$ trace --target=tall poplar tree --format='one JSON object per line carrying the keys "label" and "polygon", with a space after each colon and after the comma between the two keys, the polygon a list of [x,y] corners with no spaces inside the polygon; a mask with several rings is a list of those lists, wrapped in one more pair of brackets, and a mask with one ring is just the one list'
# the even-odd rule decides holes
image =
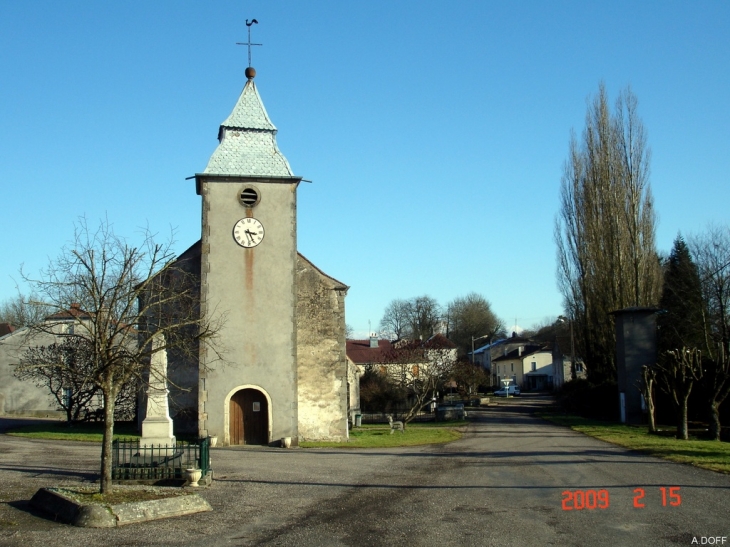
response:
{"label": "tall poplar tree", "polygon": [[558,283],[564,298],[566,311],[575,326],[576,349],[587,365],[589,379],[598,382],[616,379],[614,326],[608,312],[630,306],[656,306],[661,288],[661,268],[655,248],[655,215],[649,181],[649,153],[644,127],[638,115],[636,96],[628,89],[621,93],[612,113],[605,86],[601,84],[597,95],[588,106],[585,129],[580,140],[573,134],[561,184],[561,207],[556,221],[555,232],[558,260]]}

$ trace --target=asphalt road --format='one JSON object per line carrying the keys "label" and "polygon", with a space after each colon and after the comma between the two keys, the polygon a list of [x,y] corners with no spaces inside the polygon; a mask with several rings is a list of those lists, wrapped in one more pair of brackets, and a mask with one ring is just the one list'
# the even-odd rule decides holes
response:
{"label": "asphalt road", "polygon": [[586,545],[637,546],[710,544],[707,538],[726,537],[724,545],[730,545],[730,477],[636,454],[540,420],[530,414],[548,401],[527,395],[475,413],[462,440],[448,445],[384,450],[332,450],[219,448],[213,450],[214,486],[200,491],[216,511],[107,530],[80,529],[55,523],[29,510],[26,502],[37,488],[92,479],[99,463],[99,446],[85,443],[68,446],[48,441],[31,441],[0,435],[0,545],[24,546],[83,545],[155,545],[440,546],[503,546]]}

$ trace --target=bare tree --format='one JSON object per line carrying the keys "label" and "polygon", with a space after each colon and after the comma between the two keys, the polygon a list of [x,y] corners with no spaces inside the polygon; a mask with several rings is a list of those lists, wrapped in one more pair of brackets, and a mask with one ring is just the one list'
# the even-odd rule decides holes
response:
{"label": "bare tree", "polygon": [[380,322],[380,326],[383,331],[391,335],[396,339],[415,339],[426,340],[438,332],[442,317],[441,308],[434,298],[425,295],[406,300],[400,299],[395,299],[388,305]]}
{"label": "bare tree", "polygon": [[[25,350],[14,370],[14,374],[19,380],[32,382],[38,387],[45,388],[54,397],[60,408],[64,410],[69,424],[80,421],[94,421],[103,420],[102,392],[96,382],[96,370],[88,340],[82,337],[69,337],[63,336],[60,342],[47,345],[32,346]],[[115,420],[130,421],[136,413],[137,378],[131,378],[120,390],[115,403]]]}
{"label": "bare tree", "polygon": [[48,309],[38,303],[38,299],[33,294],[26,298],[23,294],[19,294],[15,297],[7,299],[0,304],[0,323],[7,323],[16,328],[25,327],[41,322],[48,313]]}
{"label": "bare tree", "polygon": [[438,332],[442,317],[442,310],[436,299],[426,295],[410,299],[407,306],[409,335],[409,338],[425,341]]}
{"label": "bare tree", "polygon": [[463,397],[469,397],[477,393],[479,386],[485,386],[490,385],[491,379],[489,373],[480,364],[474,364],[467,360],[462,359],[457,361],[454,365],[451,375],[451,379],[455,381],[460,395]]}
{"label": "bare tree", "polygon": [[407,301],[400,299],[394,299],[388,305],[385,310],[382,318],[380,322],[380,330],[389,334],[395,339],[400,339],[404,337],[409,327],[409,306]]}
{"label": "bare tree", "polygon": [[[63,312],[76,303],[87,312],[65,336],[82,341],[88,348],[93,380],[103,394],[104,431],[101,455],[100,492],[106,493],[112,490],[112,443],[116,399],[123,387],[132,381],[142,384],[153,353],[165,350],[196,358],[200,343],[216,351],[214,342],[220,327],[220,318],[209,321],[199,313],[199,285],[184,267],[175,261],[171,243],[158,244],[148,230],[143,232],[140,244],[133,245],[116,235],[108,222],[102,222],[97,229],[91,229],[83,217],[76,225],[73,241],[43,270],[38,278],[24,277],[44,304],[54,311]],[[31,326],[31,333],[59,335],[59,325],[52,320]],[[152,344],[152,339],[163,335],[165,344]],[[55,364],[38,362],[37,367],[49,367]]]}
{"label": "bare tree", "polygon": [[668,351],[661,355],[656,366],[659,372],[658,377],[659,384],[664,391],[672,397],[677,409],[677,438],[687,440],[688,436],[687,421],[689,396],[695,382],[702,377],[702,352],[696,348],[684,348]]}
{"label": "bare tree", "polygon": [[569,157],[565,164],[561,187],[561,207],[556,222],[555,235],[558,251],[558,283],[563,295],[567,314],[575,324],[577,349],[588,365],[589,376],[595,381],[616,379],[614,330],[608,312],[628,306],[649,306],[657,303],[661,286],[661,270],[655,247],[655,216],[648,178],[650,154],[646,146],[646,135],[637,110],[638,101],[629,89],[619,95],[614,112],[610,110],[605,86],[601,83],[598,94],[588,108],[582,140],[571,137]]}
{"label": "bare tree", "polygon": [[406,394],[410,402],[408,411],[403,419],[404,425],[413,420],[423,408],[429,404],[435,394],[452,374],[456,359],[455,346],[443,336],[436,336],[425,342],[418,340],[404,341],[400,344],[395,344],[391,350],[382,356],[380,364],[385,369],[388,380],[397,388]]}
{"label": "bare tree", "polygon": [[97,395],[99,388],[95,381],[94,364],[91,358],[93,352],[84,338],[68,338],[58,343],[28,348],[21,357],[20,364],[14,369],[14,374],[18,379],[33,382],[39,387],[46,388],[54,397],[59,405],[65,412],[69,423],[80,421],[89,410]]}
{"label": "bare tree", "polygon": [[708,357],[705,361],[705,368],[702,383],[707,396],[710,420],[709,429],[713,438],[719,441],[721,432],[720,413],[720,406],[730,394],[730,328],[730,225],[710,225],[704,233],[690,239],[690,246],[694,260],[697,265],[706,309],[705,331],[708,337],[704,347]]}
{"label": "bare tree", "polygon": [[455,298],[447,307],[447,335],[458,347],[461,356],[472,350],[472,339],[496,337],[504,331],[504,323],[493,312],[490,304],[486,298],[472,291],[465,296]]}

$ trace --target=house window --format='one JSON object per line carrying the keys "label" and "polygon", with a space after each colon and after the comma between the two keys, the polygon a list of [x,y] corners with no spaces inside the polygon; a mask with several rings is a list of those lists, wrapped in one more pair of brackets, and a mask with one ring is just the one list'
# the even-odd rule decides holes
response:
{"label": "house window", "polygon": [[536,362],[532,362],[531,365],[531,371],[536,371]]}
{"label": "house window", "polygon": [[513,373],[514,369],[514,363],[511,363],[511,370]]}
{"label": "house window", "polygon": [[412,368],[412,376],[414,377],[418,377],[419,375],[419,369],[418,365],[413,365]]}
{"label": "house window", "polygon": [[74,334],[74,327],[73,323],[66,325],[66,333],[70,335]]}
{"label": "house window", "polygon": [[575,370],[576,368],[576,372],[583,372],[583,364],[581,363],[576,363]]}

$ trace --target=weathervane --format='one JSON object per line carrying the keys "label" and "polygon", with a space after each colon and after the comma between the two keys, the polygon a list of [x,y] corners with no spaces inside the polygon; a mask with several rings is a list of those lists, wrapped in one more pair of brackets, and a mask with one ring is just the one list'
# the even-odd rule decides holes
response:
{"label": "weathervane", "polygon": [[252,19],[250,23],[247,18],[246,23],[247,28],[248,26],[248,41],[245,43],[236,43],[236,45],[243,45],[248,46],[248,67],[251,67],[251,46],[260,46],[263,44],[255,43],[251,43],[251,26],[254,24],[258,24],[258,21],[256,19]]}

